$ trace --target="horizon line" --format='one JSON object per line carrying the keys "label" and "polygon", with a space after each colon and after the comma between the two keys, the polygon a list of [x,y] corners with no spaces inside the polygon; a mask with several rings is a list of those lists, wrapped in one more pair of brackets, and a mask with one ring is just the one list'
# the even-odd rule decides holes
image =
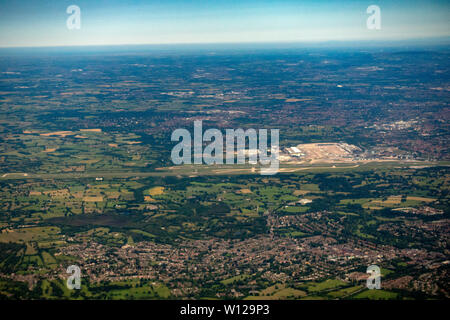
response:
{"label": "horizon line", "polygon": [[322,40],[288,41],[246,41],[238,42],[240,41],[232,42],[184,42],[162,43],[134,43],[112,44],[86,44],[62,45],[14,46],[0,46],[0,49],[30,49],[37,48],[35,49],[46,48],[75,48],[98,47],[112,47],[135,46],[182,46],[221,45],[272,45],[277,44],[292,45],[313,44],[317,45],[324,44],[367,44],[394,43],[398,45],[405,42],[415,44],[413,43],[435,42],[440,41],[443,43],[435,43],[435,45],[450,45],[450,36],[440,36],[436,37],[417,38],[399,39],[356,39]]}

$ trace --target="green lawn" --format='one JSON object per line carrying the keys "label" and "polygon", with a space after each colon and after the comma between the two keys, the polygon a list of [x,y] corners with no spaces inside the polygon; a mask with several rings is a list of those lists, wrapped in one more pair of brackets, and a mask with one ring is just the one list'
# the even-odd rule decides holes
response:
{"label": "green lawn", "polygon": [[381,290],[370,290],[368,289],[364,291],[353,296],[352,298],[357,299],[361,299],[380,300],[387,300],[396,299],[398,295],[398,293]]}

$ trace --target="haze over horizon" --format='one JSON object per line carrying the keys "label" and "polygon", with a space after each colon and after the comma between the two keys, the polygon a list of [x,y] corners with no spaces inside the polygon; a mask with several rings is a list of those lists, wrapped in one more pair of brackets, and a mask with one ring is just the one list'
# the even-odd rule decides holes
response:
{"label": "haze over horizon", "polygon": [[[344,1],[278,1],[260,0],[239,1],[233,0],[201,1],[197,0],[189,1],[174,0],[164,1],[144,1],[140,0],[120,1],[116,0],[102,1],[51,1],[40,4],[30,0],[18,1],[5,1],[0,4],[0,47],[84,46],[101,45],[175,44],[248,43],[350,41],[390,41],[416,39],[450,38],[450,25],[448,21],[450,6],[448,1],[435,0],[430,2],[422,0],[408,1],[364,1],[358,0]],[[381,30],[369,30],[366,26],[366,21],[370,14],[366,13],[367,6],[377,4],[381,9]],[[78,5],[81,10],[81,28],[77,30],[69,30],[66,25],[68,17],[66,10],[69,5]]]}

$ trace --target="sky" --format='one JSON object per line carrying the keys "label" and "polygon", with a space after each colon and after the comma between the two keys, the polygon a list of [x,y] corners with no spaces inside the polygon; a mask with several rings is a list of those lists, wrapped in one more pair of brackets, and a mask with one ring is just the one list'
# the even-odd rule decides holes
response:
{"label": "sky", "polygon": [[[354,0],[329,1],[313,0],[165,0],[31,0],[0,0],[0,47],[80,46],[91,45],[170,44],[199,43],[234,43],[360,41],[425,39],[440,37],[445,38],[450,37],[450,0],[372,0],[368,1]],[[366,25],[366,21],[370,15],[365,11],[369,5],[378,5],[381,11],[381,30],[369,30]],[[65,11],[69,5],[77,5],[80,9],[80,29],[68,29],[66,23],[70,15]]]}

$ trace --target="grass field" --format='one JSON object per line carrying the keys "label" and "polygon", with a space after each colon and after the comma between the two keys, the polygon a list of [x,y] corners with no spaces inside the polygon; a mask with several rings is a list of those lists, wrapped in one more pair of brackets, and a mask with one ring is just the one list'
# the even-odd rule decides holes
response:
{"label": "grass field", "polygon": [[347,285],[347,283],[336,279],[329,279],[322,282],[316,283],[312,283],[307,285],[307,291],[310,293],[314,293],[336,288]]}
{"label": "grass field", "polygon": [[248,275],[242,274],[244,275],[238,275],[221,281],[222,284],[227,285],[231,284],[235,282],[244,280],[248,278],[250,276]]}
{"label": "grass field", "polygon": [[398,295],[397,293],[383,290],[368,290],[368,289],[364,291],[353,296],[352,298],[357,299],[361,299],[380,300],[389,300],[396,299]]}
{"label": "grass field", "polygon": [[259,295],[246,296],[245,300],[271,300],[292,299],[299,299],[306,296],[306,292],[293,288],[287,287],[283,284],[277,284],[260,291]]}
{"label": "grass field", "polygon": [[34,227],[30,228],[24,228],[11,230],[5,229],[3,231],[0,235],[0,242],[23,242],[38,241],[46,239],[55,239],[60,237],[60,229],[57,227]]}
{"label": "grass field", "polygon": [[346,288],[335,291],[334,291],[327,293],[328,296],[332,298],[344,298],[353,294],[363,289],[363,287],[361,286],[355,286],[347,288]]}

